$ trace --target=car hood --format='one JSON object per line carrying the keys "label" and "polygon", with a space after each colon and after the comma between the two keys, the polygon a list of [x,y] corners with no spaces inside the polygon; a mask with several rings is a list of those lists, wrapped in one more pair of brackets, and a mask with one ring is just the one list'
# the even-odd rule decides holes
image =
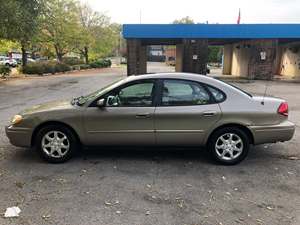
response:
{"label": "car hood", "polygon": [[31,114],[40,112],[51,111],[62,110],[74,108],[74,107],[70,102],[70,100],[62,100],[58,101],[54,101],[41,104],[36,105],[30,108],[26,109],[20,113],[23,115]]}

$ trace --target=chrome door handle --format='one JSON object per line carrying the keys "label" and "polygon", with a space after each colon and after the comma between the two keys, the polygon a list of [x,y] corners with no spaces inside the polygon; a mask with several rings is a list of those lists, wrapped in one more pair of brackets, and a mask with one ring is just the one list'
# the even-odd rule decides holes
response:
{"label": "chrome door handle", "polygon": [[149,118],[150,117],[150,113],[142,113],[140,114],[136,114],[136,118],[139,118],[137,119],[142,118]]}
{"label": "chrome door handle", "polygon": [[203,116],[208,117],[214,116],[218,113],[215,111],[206,111],[208,112],[203,112]]}

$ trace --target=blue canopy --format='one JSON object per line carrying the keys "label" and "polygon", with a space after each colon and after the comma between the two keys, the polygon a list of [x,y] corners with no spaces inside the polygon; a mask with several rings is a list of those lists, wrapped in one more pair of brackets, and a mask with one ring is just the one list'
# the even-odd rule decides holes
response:
{"label": "blue canopy", "polygon": [[171,39],[194,38],[221,39],[296,39],[300,38],[300,24],[123,24],[123,37],[126,39],[134,38],[141,39]]}

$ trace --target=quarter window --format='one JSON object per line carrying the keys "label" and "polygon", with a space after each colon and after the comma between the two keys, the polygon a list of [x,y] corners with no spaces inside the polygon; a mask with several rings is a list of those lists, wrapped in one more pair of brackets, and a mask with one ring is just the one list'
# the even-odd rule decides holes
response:
{"label": "quarter window", "polygon": [[163,106],[172,106],[195,105],[199,105],[208,104],[210,101],[210,96],[202,85],[196,82],[189,81],[175,80],[165,80],[163,84],[162,103]]}
{"label": "quarter window", "polygon": [[223,102],[225,99],[225,95],[219,90],[210,86],[208,86],[208,88],[211,93],[215,99],[217,103],[218,102],[219,104],[219,102]]}
{"label": "quarter window", "polygon": [[147,82],[133,84],[131,85],[121,89],[116,92],[109,95],[108,96],[106,101],[106,105],[109,106],[117,107],[117,106],[121,107],[123,106],[127,107],[142,106],[146,107],[148,106],[152,106],[152,103],[153,99],[152,94],[154,85],[155,84],[151,81]]}

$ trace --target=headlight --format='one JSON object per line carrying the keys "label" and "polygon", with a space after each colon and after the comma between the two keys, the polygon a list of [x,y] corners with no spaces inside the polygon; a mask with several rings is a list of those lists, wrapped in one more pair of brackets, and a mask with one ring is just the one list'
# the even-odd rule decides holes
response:
{"label": "headlight", "polygon": [[11,123],[12,124],[14,125],[20,123],[22,120],[23,119],[21,115],[16,115],[12,118]]}

